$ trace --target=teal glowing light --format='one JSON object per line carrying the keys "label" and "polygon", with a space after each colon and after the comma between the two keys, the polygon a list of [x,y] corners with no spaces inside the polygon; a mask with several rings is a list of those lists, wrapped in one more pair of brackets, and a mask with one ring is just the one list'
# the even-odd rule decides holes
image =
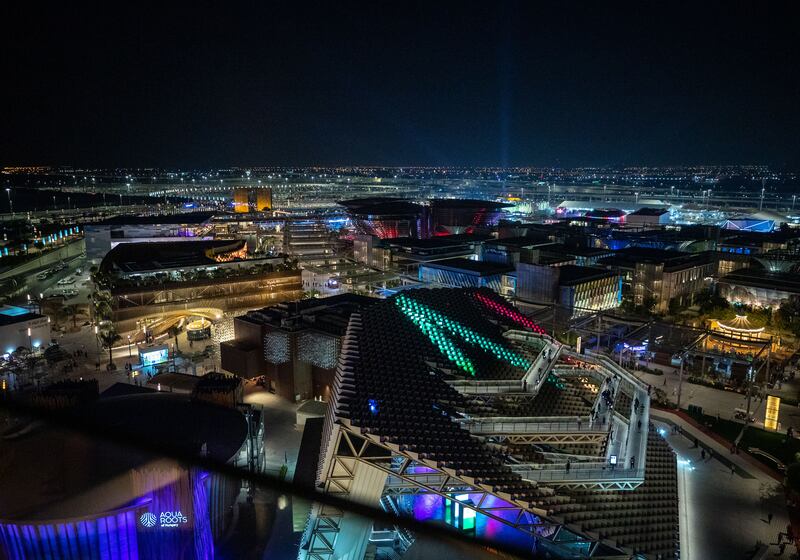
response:
{"label": "teal glowing light", "polygon": [[531,365],[525,358],[469,328],[418,302],[400,293],[394,300],[404,314],[426,334],[442,353],[470,374],[475,376],[475,367],[468,358],[464,355],[447,334],[455,335],[508,363],[514,366],[526,369]]}

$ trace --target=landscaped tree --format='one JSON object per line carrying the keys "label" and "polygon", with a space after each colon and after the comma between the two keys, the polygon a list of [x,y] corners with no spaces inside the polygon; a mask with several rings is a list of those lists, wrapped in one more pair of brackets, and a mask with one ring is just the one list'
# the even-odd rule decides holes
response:
{"label": "landscaped tree", "polygon": [[794,462],[787,466],[785,474],[785,484],[792,495],[796,496],[800,494],[800,463]]}
{"label": "landscaped tree", "polygon": [[796,336],[800,336],[800,297],[793,297],[781,304],[775,318],[777,326],[782,329],[789,331]]}
{"label": "landscaped tree", "polygon": [[641,309],[644,314],[652,314],[654,308],[657,303],[657,299],[652,295],[645,295],[642,302]]}
{"label": "landscaped tree", "polygon": [[104,348],[107,348],[109,353],[109,364],[110,368],[113,367],[112,349],[115,342],[121,340],[121,336],[115,330],[112,326],[112,328],[101,330],[98,334],[100,341]]}
{"label": "landscaped tree", "polygon": [[72,304],[63,307],[63,311],[67,318],[72,318],[73,325],[73,329],[77,329],[77,317],[78,309],[77,305]]}

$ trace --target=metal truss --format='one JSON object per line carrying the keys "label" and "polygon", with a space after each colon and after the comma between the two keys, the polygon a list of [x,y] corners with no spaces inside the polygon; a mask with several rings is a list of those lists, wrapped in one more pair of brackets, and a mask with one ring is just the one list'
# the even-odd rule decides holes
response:
{"label": "metal truss", "polygon": [[[325,491],[342,496],[348,494],[352,488],[357,463],[361,462],[388,474],[383,496],[397,496],[411,494],[435,494],[538,538],[552,540],[564,524],[547,516],[547,512],[528,503],[514,500],[508,494],[494,491],[465,477],[457,477],[454,470],[437,466],[430,461],[418,457],[416,453],[400,450],[397,445],[381,443],[377,437],[356,432],[353,427],[340,424],[336,447],[325,483]],[[307,528],[307,558],[313,560],[333,560],[343,511],[319,505],[319,516]],[[576,481],[558,485],[578,489],[611,490],[634,489],[642,481],[622,480],[604,481]],[[589,537],[583,537],[593,542],[592,555],[599,542]],[[471,501],[467,502],[456,497],[467,493]],[[613,553],[603,558],[624,558]],[[414,472],[417,467],[424,467],[424,472]]]}
{"label": "metal truss", "polygon": [[605,491],[615,491],[619,490],[626,491],[632,491],[639,487],[644,481],[633,479],[631,480],[607,480],[585,481],[567,481],[550,483],[549,485],[556,488],[585,489]]}
{"label": "metal truss", "polygon": [[494,441],[499,443],[504,442],[510,444],[517,444],[521,445],[538,444],[570,445],[583,444],[600,444],[604,443],[608,435],[608,431],[599,431],[597,432],[553,433],[502,434],[490,434]]}
{"label": "metal truss", "polygon": [[[470,481],[468,477],[458,477],[453,469],[439,467],[430,461],[418,458],[416,453],[399,450],[396,445],[380,443],[375,436],[357,433],[342,426],[328,477],[325,482],[325,491],[336,494],[347,494],[352,486],[355,463],[361,462],[388,474],[389,492],[393,494],[423,493],[436,494],[474,510],[481,514],[538,537],[545,537],[555,532],[558,525],[544,519],[547,512],[526,502],[514,500],[508,493],[492,491],[488,486]],[[469,494],[472,501],[468,503],[455,498],[455,494]],[[425,472],[413,472],[413,466],[424,466]],[[494,498],[502,503],[494,504]],[[530,515],[535,516],[535,521],[530,519]]]}
{"label": "metal truss", "polygon": [[312,560],[330,560],[335,552],[335,546],[340,530],[340,524],[343,514],[342,510],[326,505],[314,504],[314,511],[310,519],[310,523],[306,530],[308,537],[307,546],[303,546],[307,554],[306,558]]}

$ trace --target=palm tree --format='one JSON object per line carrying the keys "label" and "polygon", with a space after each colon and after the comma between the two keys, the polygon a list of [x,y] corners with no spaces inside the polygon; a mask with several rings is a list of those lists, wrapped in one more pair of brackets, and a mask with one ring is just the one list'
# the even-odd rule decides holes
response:
{"label": "palm tree", "polygon": [[108,349],[109,355],[109,366],[113,367],[112,349],[115,342],[121,340],[121,336],[112,328],[105,330],[100,331],[98,335],[103,346],[103,347]]}
{"label": "palm tree", "polygon": [[71,317],[73,321],[73,329],[77,329],[77,315],[78,309],[77,305],[72,304],[70,305],[64,306],[63,311],[67,318]]}

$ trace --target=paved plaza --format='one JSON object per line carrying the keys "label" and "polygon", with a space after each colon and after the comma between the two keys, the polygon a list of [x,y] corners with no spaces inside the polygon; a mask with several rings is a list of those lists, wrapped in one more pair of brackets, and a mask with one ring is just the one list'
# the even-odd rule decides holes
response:
{"label": "paved plaza", "polygon": [[[677,454],[680,509],[681,558],[685,560],[701,560],[715,558],[747,558],[746,551],[753,550],[758,542],[769,546],[771,555],[779,552],[778,533],[786,531],[789,519],[781,483],[758,467],[744,455],[731,455],[724,445],[693,427],[690,423],[674,414],[654,410],[653,419]],[[674,424],[682,428],[678,434],[672,430]],[[699,446],[694,448],[694,438],[698,438]],[[786,558],[791,550],[787,549]]]}

